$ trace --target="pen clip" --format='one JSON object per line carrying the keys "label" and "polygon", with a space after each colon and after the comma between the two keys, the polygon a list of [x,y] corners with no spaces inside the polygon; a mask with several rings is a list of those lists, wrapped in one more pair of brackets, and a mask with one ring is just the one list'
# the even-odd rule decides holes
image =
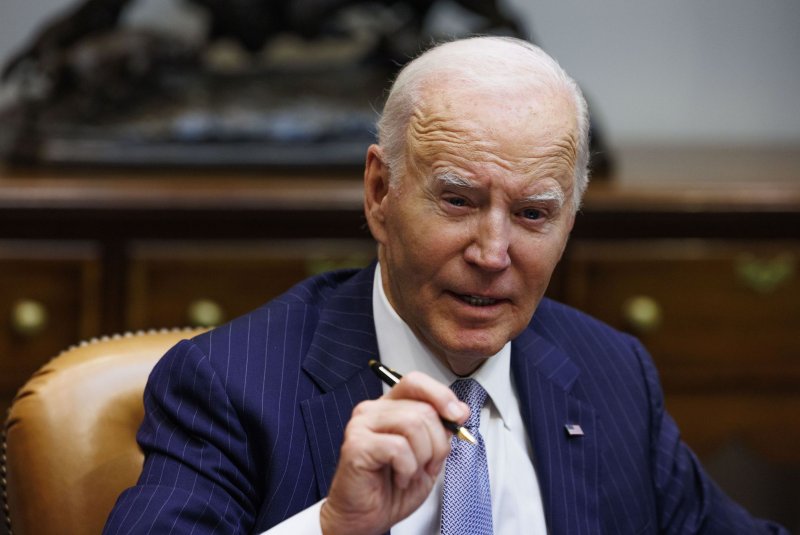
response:
{"label": "pen clip", "polygon": [[395,384],[396,384],[402,379],[402,375],[394,370],[382,364],[378,361],[372,358],[369,362],[369,366],[380,375],[387,378]]}

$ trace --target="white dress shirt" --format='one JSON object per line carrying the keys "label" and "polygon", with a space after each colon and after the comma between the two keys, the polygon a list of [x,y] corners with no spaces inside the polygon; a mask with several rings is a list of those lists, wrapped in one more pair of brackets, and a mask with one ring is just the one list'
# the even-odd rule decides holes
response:
{"label": "white dress shirt", "polygon": [[[492,498],[492,515],[495,535],[546,534],[543,506],[533,462],[532,450],[520,412],[518,401],[510,373],[510,342],[498,353],[487,360],[471,377],[479,382],[488,393],[487,400],[481,412],[480,430],[486,446]],[[379,265],[375,271],[373,294],[373,312],[381,363],[403,374],[413,370],[420,371],[445,384],[449,385],[458,378],[419,341],[408,326],[393,309],[383,290]],[[444,474],[442,470],[430,494],[415,512],[391,528],[392,535],[438,534],[440,530],[441,503]],[[319,515],[323,500],[267,531],[265,535],[303,535],[320,534]],[[384,394],[390,388],[384,385]]]}

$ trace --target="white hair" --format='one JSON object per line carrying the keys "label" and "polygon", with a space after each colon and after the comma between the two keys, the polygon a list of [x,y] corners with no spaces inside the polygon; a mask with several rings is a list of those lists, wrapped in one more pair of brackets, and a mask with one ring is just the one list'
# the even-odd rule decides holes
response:
{"label": "white hair", "polygon": [[578,85],[560,66],[557,62],[538,47],[524,40],[507,37],[483,36],[452,41],[433,47],[406,65],[397,76],[391,88],[378,124],[378,142],[382,149],[391,178],[395,183],[406,171],[406,159],[407,131],[411,117],[424,97],[425,82],[446,74],[448,80],[490,88],[519,84],[521,79],[528,85],[540,85],[557,92],[567,92],[572,98],[576,112],[578,141],[574,174],[573,202],[575,211],[579,208],[583,194],[588,184],[589,142],[589,121],[588,106]]}

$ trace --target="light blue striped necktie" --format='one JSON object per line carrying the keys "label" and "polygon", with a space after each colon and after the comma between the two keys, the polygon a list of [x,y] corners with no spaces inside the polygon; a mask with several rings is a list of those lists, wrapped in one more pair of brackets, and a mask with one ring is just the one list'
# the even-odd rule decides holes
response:
{"label": "light blue striped necktie", "polygon": [[470,416],[464,425],[477,439],[477,444],[472,444],[458,439],[454,436],[451,440],[451,451],[446,461],[444,483],[441,522],[441,535],[491,535],[493,531],[490,482],[484,441],[479,431],[481,409],[487,396],[486,390],[474,379],[462,379],[454,382],[451,387],[460,400],[464,401],[470,408]]}

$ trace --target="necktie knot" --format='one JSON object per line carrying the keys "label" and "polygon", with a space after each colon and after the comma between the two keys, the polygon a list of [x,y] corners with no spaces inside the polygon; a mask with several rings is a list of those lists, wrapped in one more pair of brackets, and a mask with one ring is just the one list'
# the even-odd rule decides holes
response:
{"label": "necktie knot", "polygon": [[486,400],[487,393],[483,387],[474,379],[461,379],[454,382],[451,386],[451,388],[460,400],[468,405],[470,409],[470,416],[463,425],[471,430],[479,428],[480,422],[480,412]]}

